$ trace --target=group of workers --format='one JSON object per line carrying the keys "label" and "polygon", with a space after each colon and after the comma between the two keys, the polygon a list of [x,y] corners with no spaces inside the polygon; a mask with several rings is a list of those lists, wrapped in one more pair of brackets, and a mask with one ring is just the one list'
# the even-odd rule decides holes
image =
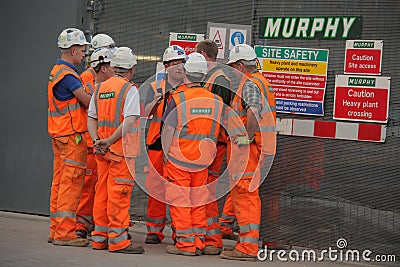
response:
{"label": "group of workers", "polygon": [[[275,155],[276,129],[275,97],[272,88],[256,67],[257,57],[253,48],[245,44],[236,45],[230,52],[228,65],[232,67],[238,81],[234,86],[231,78],[217,62],[218,45],[210,39],[197,43],[196,51],[187,56],[182,46],[170,45],[163,53],[164,76],[151,82],[146,90],[145,111],[150,123],[145,138],[147,149],[148,164],[145,185],[148,196],[146,219],[147,233],[145,244],[159,244],[164,238],[163,230],[166,225],[168,204],[170,209],[173,245],[166,245],[167,253],[187,256],[206,255],[218,255],[226,259],[253,261],[257,259],[261,213],[261,204],[258,189],[261,174],[260,170],[269,155]],[[140,152],[140,100],[138,86],[131,81],[137,64],[136,57],[129,47],[116,47],[112,38],[105,34],[96,34],[89,43],[80,29],[69,28],[62,31],[58,38],[58,46],[61,50],[61,57],[51,71],[48,86],[48,130],[51,137],[54,156],[54,168],[50,199],[50,233],[47,242],[63,246],[87,246],[91,237],[91,248],[119,253],[140,254],[144,252],[143,246],[135,246],[129,233],[130,222],[129,207],[135,176],[135,158]],[[217,185],[222,173],[228,173],[229,190],[220,219],[217,201]],[[94,50],[90,57],[90,67],[79,75],[76,65],[84,59],[86,49],[89,45]],[[233,231],[237,231],[237,242],[233,250],[223,250],[222,236],[233,236]]]}

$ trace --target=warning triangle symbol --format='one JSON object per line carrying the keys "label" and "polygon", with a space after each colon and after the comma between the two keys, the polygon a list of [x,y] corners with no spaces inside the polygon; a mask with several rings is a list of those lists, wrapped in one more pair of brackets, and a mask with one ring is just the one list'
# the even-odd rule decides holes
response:
{"label": "warning triangle symbol", "polygon": [[223,49],[223,47],[222,40],[220,35],[219,30],[217,30],[212,40],[213,41],[217,44],[218,48],[219,49]]}
{"label": "warning triangle symbol", "polygon": [[259,70],[261,70],[261,65],[258,59],[256,61],[256,66],[257,70],[261,71]]}

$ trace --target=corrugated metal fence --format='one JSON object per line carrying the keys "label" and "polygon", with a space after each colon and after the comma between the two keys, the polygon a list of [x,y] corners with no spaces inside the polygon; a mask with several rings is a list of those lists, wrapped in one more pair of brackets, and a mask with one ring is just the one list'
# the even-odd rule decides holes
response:
{"label": "corrugated metal fence", "polygon": [[[170,32],[207,33],[207,22],[252,25],[252,44],[279,46],[329,49],[329,60],[326,92],[324,105],[325,115],[321,117],[301,116],[278,114],[278,118],[306,118],[332,121],[335,78],[335,74],[343,74],[345,40],[293,39],[264,40],[258,38],[258,22],[260,17],[274,17],[363,16],[362,40],[384,40],[382,71],[382,76],[391,77],[389,120],[385,143],[377,143],[285,136],[278,136],[277,155],[271,170],[260,191],[263,205],[262,214],[261,240],[319,248],[335,247],[338,238],[346,238],[349,248],[360,249],[369,249],[376,253],[390,253],[400,256],[400,161],[400,87],[399,83],[400,73],[398,48],[400,41],[400,5],[397,0],[317,1],[285,1],[190,1],[149,1],[107,0],[96,1],[94,33],[106,33],[112,36],[118,45],[130,46],[139,57],[134,81],[140,84],[154,74],[156,62],[167,46]],[[137,187],[132,199],[132,210],[134,218],[145,218],[146,196]],[[142,176],[143,164],[138,167],[138,175]]]}

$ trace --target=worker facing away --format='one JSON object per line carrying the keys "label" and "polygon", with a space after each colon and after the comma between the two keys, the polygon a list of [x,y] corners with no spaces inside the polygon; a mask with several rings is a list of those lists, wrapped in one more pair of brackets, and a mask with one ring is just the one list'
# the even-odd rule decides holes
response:
{"label": "worker facing away", "polygon": [[166,187],[166,198],[170,206],[171,218],[176,231],[176,245],[167,245],[166,252],[172,254],[191,256],[200,255],[205,247],[205,237],[207,226],[205,211],[205,202],[201,203],[203,197],[207,197],[208,191],[206,187],[208,175],[208,167],[214,159],[223,110],[223,104],[222,99],[203,88],[200,83],[207,71],[207,62],[201,54],[195,52],[190,54],[184,67],[187,90],[173,95],[162,120],[164,124],[162,135],[162,139],[166,177],[169,182]]}

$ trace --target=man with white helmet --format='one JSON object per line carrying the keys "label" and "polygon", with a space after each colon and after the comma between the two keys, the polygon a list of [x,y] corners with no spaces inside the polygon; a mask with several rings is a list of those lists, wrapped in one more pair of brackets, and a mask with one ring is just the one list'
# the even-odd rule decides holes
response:
{"label": "man with white helmet", "polygon": [[[258,191],[260,176],[260,167],[264,162],[266,155],[274,155],[276,138],[275,123],[276,117],[274,93],[269,83],[256,68],[257,55],[252,47],[246,44],[238,44],[230,51],[228,64],[243,74],[236,93],[231,105],[232,111],[228,118],[228,131],[232,142],[228,142],[228,161],[229,175],[233,184],[231,188],[231,198],[234,211],[239,227],[239,239],[233,251],[223,251],[219,257],[226,259],[256,261],[257,257],[261,214],[261,203]],[[231,158],[235,160],[235,164],[229,164]],[[232,120],[239,119],[240,124]],[[239,162],[244,162],[243,167]]]}
{"label": "man with white helmet", "polygon": [[[92,140],[89,133],[86,133],[87,145],[87,166],[83,189],[76,216],[77,220],[76,233],[78,237],[86,238],[88,234],[90,234],[94,227],[93,218],[93,204],[94,200],[95,186],[97,179],[97,166],[95,158]],[[103,82],[114,75],[114,70],[110,65],[112,51],[108,48],[97,48],[92,54],[90,64],[95,72],[95,83],[86,83],[85,90],[92,95],[94,94],[95,86]]]}
{"label": "man with white helmet", "polygon": [[93,214],[95,227],[92,236],[92,248],[98,250],[107,249],[111,252],[134,254],[141,254],[145,250],[140,246],[133,246],[128,232],[130,224],[130,217],[129,212],[131,195],[134,183],[134,168],[128,168],[134,166],[135,156],[139,154],[140,122],[139,118],[140,114],[138,86],[130,82],[134,73],[134,67],[137,63],[136,57],[129,47],[119,47],[113,53],[110,64],[115,69],[115,75],[99,85],[92,98],[88,113],[88,128],[94,144],[98,169],[98,179],[96,186]]}
{"label": "man with white helmet", "polygon": [[176,231],[176,244],[167,246],[166,253],[190,256],[201,255],[205,245],[204,239],[206,234],[207,224],[205,213],[205,205],[208,195],[208,190],[206,186],[208,175],[208,167],[214,159],[215,148],[219,134],[220,125],[223,112],[223,103],[220,97],[201,87],[201,82],[207,72],[207,62],[201,54],[195,52],[190,54],[184,67],[187,90],[174,94],[162,119],[164,123],[162,138],[166,176],[169,182],[166,186],[166,198],[170,206],[171,217]]}
{"label": "man with white helmet", "polygon": [[50,233],[47,241],[55,245],[76,246],[88,246],[87,239],[78,238],[75,232],[76,226],[76,212],[82,190],[85,173],[87,157],[87,152],[85,132],[87,132],[87,116],[86,110],[90,101],[90,95],[84,89],[75,64],[79,64],[84,59],[87,42],[84,34],[81,30],[74,28],[67,28],[61,32],[58,38],[58,46],[61,50],[61,57],[51,71],[48,84],[48,131],[52,139],[52,146],[54,154],[54,169],[50,200]]}
{"label": "man with white helmet", "polygon": [[173,45],[165,49],[163,56],[163,62],[165,70],[165,74],[162,80],[155,81],[150,84],[150,88],[146,91],[145,110],[147,116],[152,116],[146,136],[146,142],[149,161],[145,185],[148,192],[148,201],[146,217],[146,224],[148,232],[145,243],[150,244],[156,244],[161,242],[164,237],[163,230],[166,224],[166,215],[165,192],[163,176],[162,148],[161,143],[161,132],[162,124],[161,119],[170,98],[173,92],[184,90],[183,81],[183,63],[186,59],[186,54],[183,48],[177,45]]}
{"label": "man with white helmet", "polygon": [[[115,48],[115,43],[114,41],[109,35],[105,34],[97,34],[92,38],[91,43],[91,50],[95,50],[99,48],[109,48],[112,53]],[[82,72],[80,76],[86,86],[88,83],[92,85],[94,84],[94,80],[96,75],[96,73],[90,63],[90,66],[83,72]]]}

